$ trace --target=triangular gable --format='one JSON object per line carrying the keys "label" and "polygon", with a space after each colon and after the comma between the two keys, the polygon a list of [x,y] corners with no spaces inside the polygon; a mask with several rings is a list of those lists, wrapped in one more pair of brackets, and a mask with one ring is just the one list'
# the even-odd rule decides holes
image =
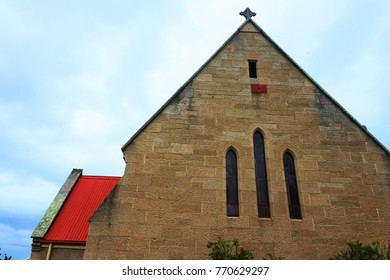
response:
{"label": "triangular gable", "polygon": [[366,134],[382,149],[388,154],[390,154],[389,150],[377,139],[362,125],[344,108],[328,93],[308,74],[279,46],[250,18],[245,21],[213,55],[179,88],[155,114],[132,136],[125,144],[122,148],[123,152],[143,130],[169,105],[192,81],[225,47],[239,32],[260,32],[275,48],[278,51],[286,58],[314,85],[337,107],[353,122]]}

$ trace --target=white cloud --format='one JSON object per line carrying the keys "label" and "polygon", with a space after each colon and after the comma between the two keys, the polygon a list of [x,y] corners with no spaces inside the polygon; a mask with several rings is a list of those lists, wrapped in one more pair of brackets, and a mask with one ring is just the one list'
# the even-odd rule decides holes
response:
{"label": "white cloud", "polygon": [[79,42],[73,51],[73,62],[79,71],[68,80],[63,81],[66,90],[65,94],[74,94],[74,91],[68,89],[72,87],[82,94],[77,97],[89,98],[89,100],[99,99],[103,97],[108,98],[110,94],[115,94],[112,90],[115,85],[114,82],[118,75],[123,75],[122,71],[128,56],[131,55],[131,48],[136,43],[134,39],[135,34],[132,28],[123,26],[121,29],[117,30],[113,27],[104,27],[99,37],[90,40]]}
{"label": "white cloud", "polygon": [[9,213],[10,216],[24,216],[22,215],[33,216],[40,215],[44,213],[57,193],[61,186],[59,186],[42,178],[23,172],[13,171],[16,173],[12,173],[2,170],[0,173],[0,211],[3,213]]}
{"label": "white cloud", "polygon": [[84,110],[79,109],[74,112],[74,116],[72,116],[71,124],[72,132],[76,137],[90,139],[88,140],[96,139],[96,136],[106,130],[109,133],[110,126],[108,118],[104,112],[100,112],[97,110],[92,110],[92,108],[88,108]]}

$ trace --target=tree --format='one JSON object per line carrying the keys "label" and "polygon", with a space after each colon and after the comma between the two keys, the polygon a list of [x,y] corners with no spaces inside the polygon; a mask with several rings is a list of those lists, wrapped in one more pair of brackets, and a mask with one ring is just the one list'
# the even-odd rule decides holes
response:
{"label": "tree", "polygon": [[336,260],[390,260],[390,244],[386,245],[380,245],[379,241],[375,241],[370,245],[365,245],[359,241],[351,241],[347,243],[348,247],[346,251],[340,253],[331,259]]}
{"label": "tree", "polygon": [[[1,257],[2,255],[0,252],[0,260],[11,260],[12,256],[7,256],[7,255],[5,252],[4,257],[4,258]],[[0,250],[1,252],[1,247]]]}
{"label": "tree", "polygon": [[239,248],[238,250],[239,244],[237,240],[230,241],[232,240],[223,240],[220,238],[215,242],[209,242],[207,246],[207,247],[211,249],[211,253],[210,251],[209,256],[212,260],[249,260],[253,259],[253,255],[251,251],[245,250],[242,247],[239,251]]}

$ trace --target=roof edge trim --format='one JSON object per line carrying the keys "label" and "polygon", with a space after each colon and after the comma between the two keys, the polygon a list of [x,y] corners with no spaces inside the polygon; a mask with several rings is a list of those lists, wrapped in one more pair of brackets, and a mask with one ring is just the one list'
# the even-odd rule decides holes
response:
{"label": "roof edge trim", "polygon": [[83,171],[82,169],[73,169],[54,199],[47,210],[35,229],[30,238],[43,238],[49,229],[54,220],[66,199],[70,193],[76,183],[81,176]]}

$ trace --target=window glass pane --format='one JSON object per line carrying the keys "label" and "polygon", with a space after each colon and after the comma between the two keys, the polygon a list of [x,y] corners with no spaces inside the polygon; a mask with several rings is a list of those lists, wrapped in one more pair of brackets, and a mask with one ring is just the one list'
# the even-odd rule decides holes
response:
{"label": "window glass pane", "polygon": [[302,219],[300,204],[299,199],[298,189],[295,170],[294,160],[292,155],[288,152],[286,152],[283,158],[284,170],[287,192],[289,208],[290,218],[293,219]]}
{"label": "window glass pane", "polygon": [[257,199],[258,209],[258,217],[263,218],[270,218],[270,208],[268,190],[266,168],[265,155],[264,140],[262,134],[256,131],[253,137],[254,147],[255,168],[256,186]]}
{"label": "window glass pane", "polygon": [[237,163],[237,157],[235,151],[231,149],[227,152],[226,159],[226,186],[227,208],[227,216],[239,216],[238,192],[238,186]]}

